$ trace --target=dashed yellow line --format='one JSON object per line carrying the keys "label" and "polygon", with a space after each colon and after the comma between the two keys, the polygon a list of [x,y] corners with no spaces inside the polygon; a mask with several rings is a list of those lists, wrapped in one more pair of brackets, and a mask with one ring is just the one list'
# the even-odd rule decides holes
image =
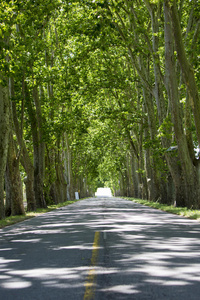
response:
{"label": "dashed yellow line", "polygon": [[96,280],[95,265],[96,267],[98,257],[100,240],[100,232],[95,232],[94,240],[93,245],[91,263],[90,268],[86,281],[85,285],[85,289],[84,300],[93,300],[95,296],[95,286]]}

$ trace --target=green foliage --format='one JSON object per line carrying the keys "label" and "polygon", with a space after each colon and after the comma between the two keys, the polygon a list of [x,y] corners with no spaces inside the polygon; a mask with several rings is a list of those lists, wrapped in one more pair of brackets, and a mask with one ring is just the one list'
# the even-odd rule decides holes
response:
{"label": "green foliage", "polygon": [[159,138],[164,137],[170,140],[172,140],[173,130],[173,124],[171,120],[171,115],[169,114],[164,120],[161,126],[159,127],[158,132],[158,136]]}
{"label": "green foliage", "polygon": [[20,216],[14,216],[8,217],[2,220],[0,220],[0,228],[3,228],[8,226],[13,225],[20,222],[24,222],[23,221],[37,216],[56,209],[61,207],[69,205],[77,202],[79,200],[75,200],[73,201],[69,201],[62,203],[60,203],[56,205],[49,205],[48,208],[42,209],[38,209],[34,212],[27,212],[26,215]]}
{"label": "green foliage", "polygon": [[[53,148],[57,160],[56,164],[46,165],[46,177],[44,181],[45,188],[48,193],[51,183],[56,181],[58,175],[56,170],[57,164],[64,164],[63,152],[66,148],[63,136],[67,134],[69,141],[69,149],[72,160],[72,170],[74,182],[87,177],[87,183],[93,191],[100,185],[109,185],[114,189],[118,189],[120,179],[130,175],[128,163],[129,154],[137,161],[134,171],[143,179],[147,177],[146,162],[147,154],[151,166],[159,180],[165,172],[169,172],[164,156],[166,149],[162,145],[163,138],[170,144],[177,143],[174,139],[174,130],[171,116],[172,110],[169,104],[165,88],[165,59],[164,20],[162,2],[156,0],[148,1],[153,10],[157,26],[156,31],[152,31],[152,22],[147,5],[143,2],[135,1],[107,1],[77,0],[72,2],[55,0],[19,1],[3,1],[0,10],[1,25],[0,30],[0,58],[1,80],[6,82],[9,76],[14,77],[15,87],[15,101],[23,135],[29,154],[32,160],[34,143],[31,132],[29,107],[31,106],[34,114],[37,110],[33,97],[33,87],[37,85],[41,107],[42,121],[42,140],[45,144],[46,150],[46,161],[49,153]],[[199,44],[197,40],[199,14],[198,1],[184,1],[183,6],[180,12],[182,30],[184,34],[186,51],[194,70],[197,81],[199,86]],[[159,125],[159,108],[155,100],[155,65],[159,67],[161,82],[159,83],[163,91],[166,112],[164,121]],[[186,93],[186,87],[180,81],[180,99],[184,128],[185,124],[184,116]],[[152,116],[154,123],[154,129],[150,119],[148,102],[151,97],[154,106]],[[193,118],[191,117],[191,129],[194,141],[196,130]],[[154,38],[158,43],[157,51],[153,49]],[[177,79],[180,75],[180,68],[177,61]],[[35,126],[37,130],[39,125],[37,120]],[[192,21],[188,27],[190,16]]]}
{"label": "green foliage", "polygon": [[197,210],[189,209],[185,207],[176,207],[172,205],[167,205],[161,204],[158,202],[149,201],[140,199],[126,198],[127,199],[143,205],[147,206],[164,211],[168,212],[169,213],[175,214],[188,218],[193,219],[200,220],[200,210]]}

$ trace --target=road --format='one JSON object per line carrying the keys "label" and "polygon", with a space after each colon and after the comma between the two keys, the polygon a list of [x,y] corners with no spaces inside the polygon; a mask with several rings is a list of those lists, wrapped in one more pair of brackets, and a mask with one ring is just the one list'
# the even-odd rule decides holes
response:
{"label": "road", "polygon": [[62,299],[73,300],[115,300],[128,299],[139,300],[158,300],[168,299],[193,300],[200,299],[200,223],[143,206],[130,201],[117,198],[90,198],[60,209],[39,216],[21,223],[0,230],[0,299],[13,300],[33,299],[40,300]]}

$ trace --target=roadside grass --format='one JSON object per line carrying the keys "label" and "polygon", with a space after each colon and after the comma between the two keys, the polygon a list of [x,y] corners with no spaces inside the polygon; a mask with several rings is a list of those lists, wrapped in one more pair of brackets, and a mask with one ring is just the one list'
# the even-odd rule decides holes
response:
{"label": "roadside grass", "polygon": [[161,204],[157,202],[147,201],[149,200],[143,200],[139,199],[131,198],[126,197],[125,199],[130,200],[137,203],[147,206],[164,211],[174,214],[176,214],[187,218],[194,219],[200,221],[200,210],[197,210],[189,209],[185,207],[176,207],[172,205],[168,206],[170,205]]}
{"label": "roadside grass", "polygon": [[6,227],[23,221],[37,216],[44,213],[49,212],[58,208],[69,205],[75,203],[80,200],[75,200],[71,201],[67,201],[62,203],[60,203],[56,205],[50,205],[46,208],[38,209],[36,211],[32,212],[26,212],[25,215],[18,216],[14,216],[6,217],[5,219],[1,220],[0,221],[0,229]]}

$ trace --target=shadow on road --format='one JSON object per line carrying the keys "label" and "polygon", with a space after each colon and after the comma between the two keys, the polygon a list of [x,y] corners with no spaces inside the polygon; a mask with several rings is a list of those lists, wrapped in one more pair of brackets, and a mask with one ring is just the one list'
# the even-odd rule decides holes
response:
{"label": "shadow on road", "polygon": [[83,299],[84,295],[86,277],[90,268],[90,260],[95,231],[101,231],[101,237],[98,264],[94,269],[97,275],[96,290],[96,299],[182,299],[199,299],[200,289],[200,224],[196,222],[139,205],[125,200],[109,198],[84,200],[70,206],[40,216],[0,231],[0,294],[7,299],[22,299],[29,294],[29,299]]}

